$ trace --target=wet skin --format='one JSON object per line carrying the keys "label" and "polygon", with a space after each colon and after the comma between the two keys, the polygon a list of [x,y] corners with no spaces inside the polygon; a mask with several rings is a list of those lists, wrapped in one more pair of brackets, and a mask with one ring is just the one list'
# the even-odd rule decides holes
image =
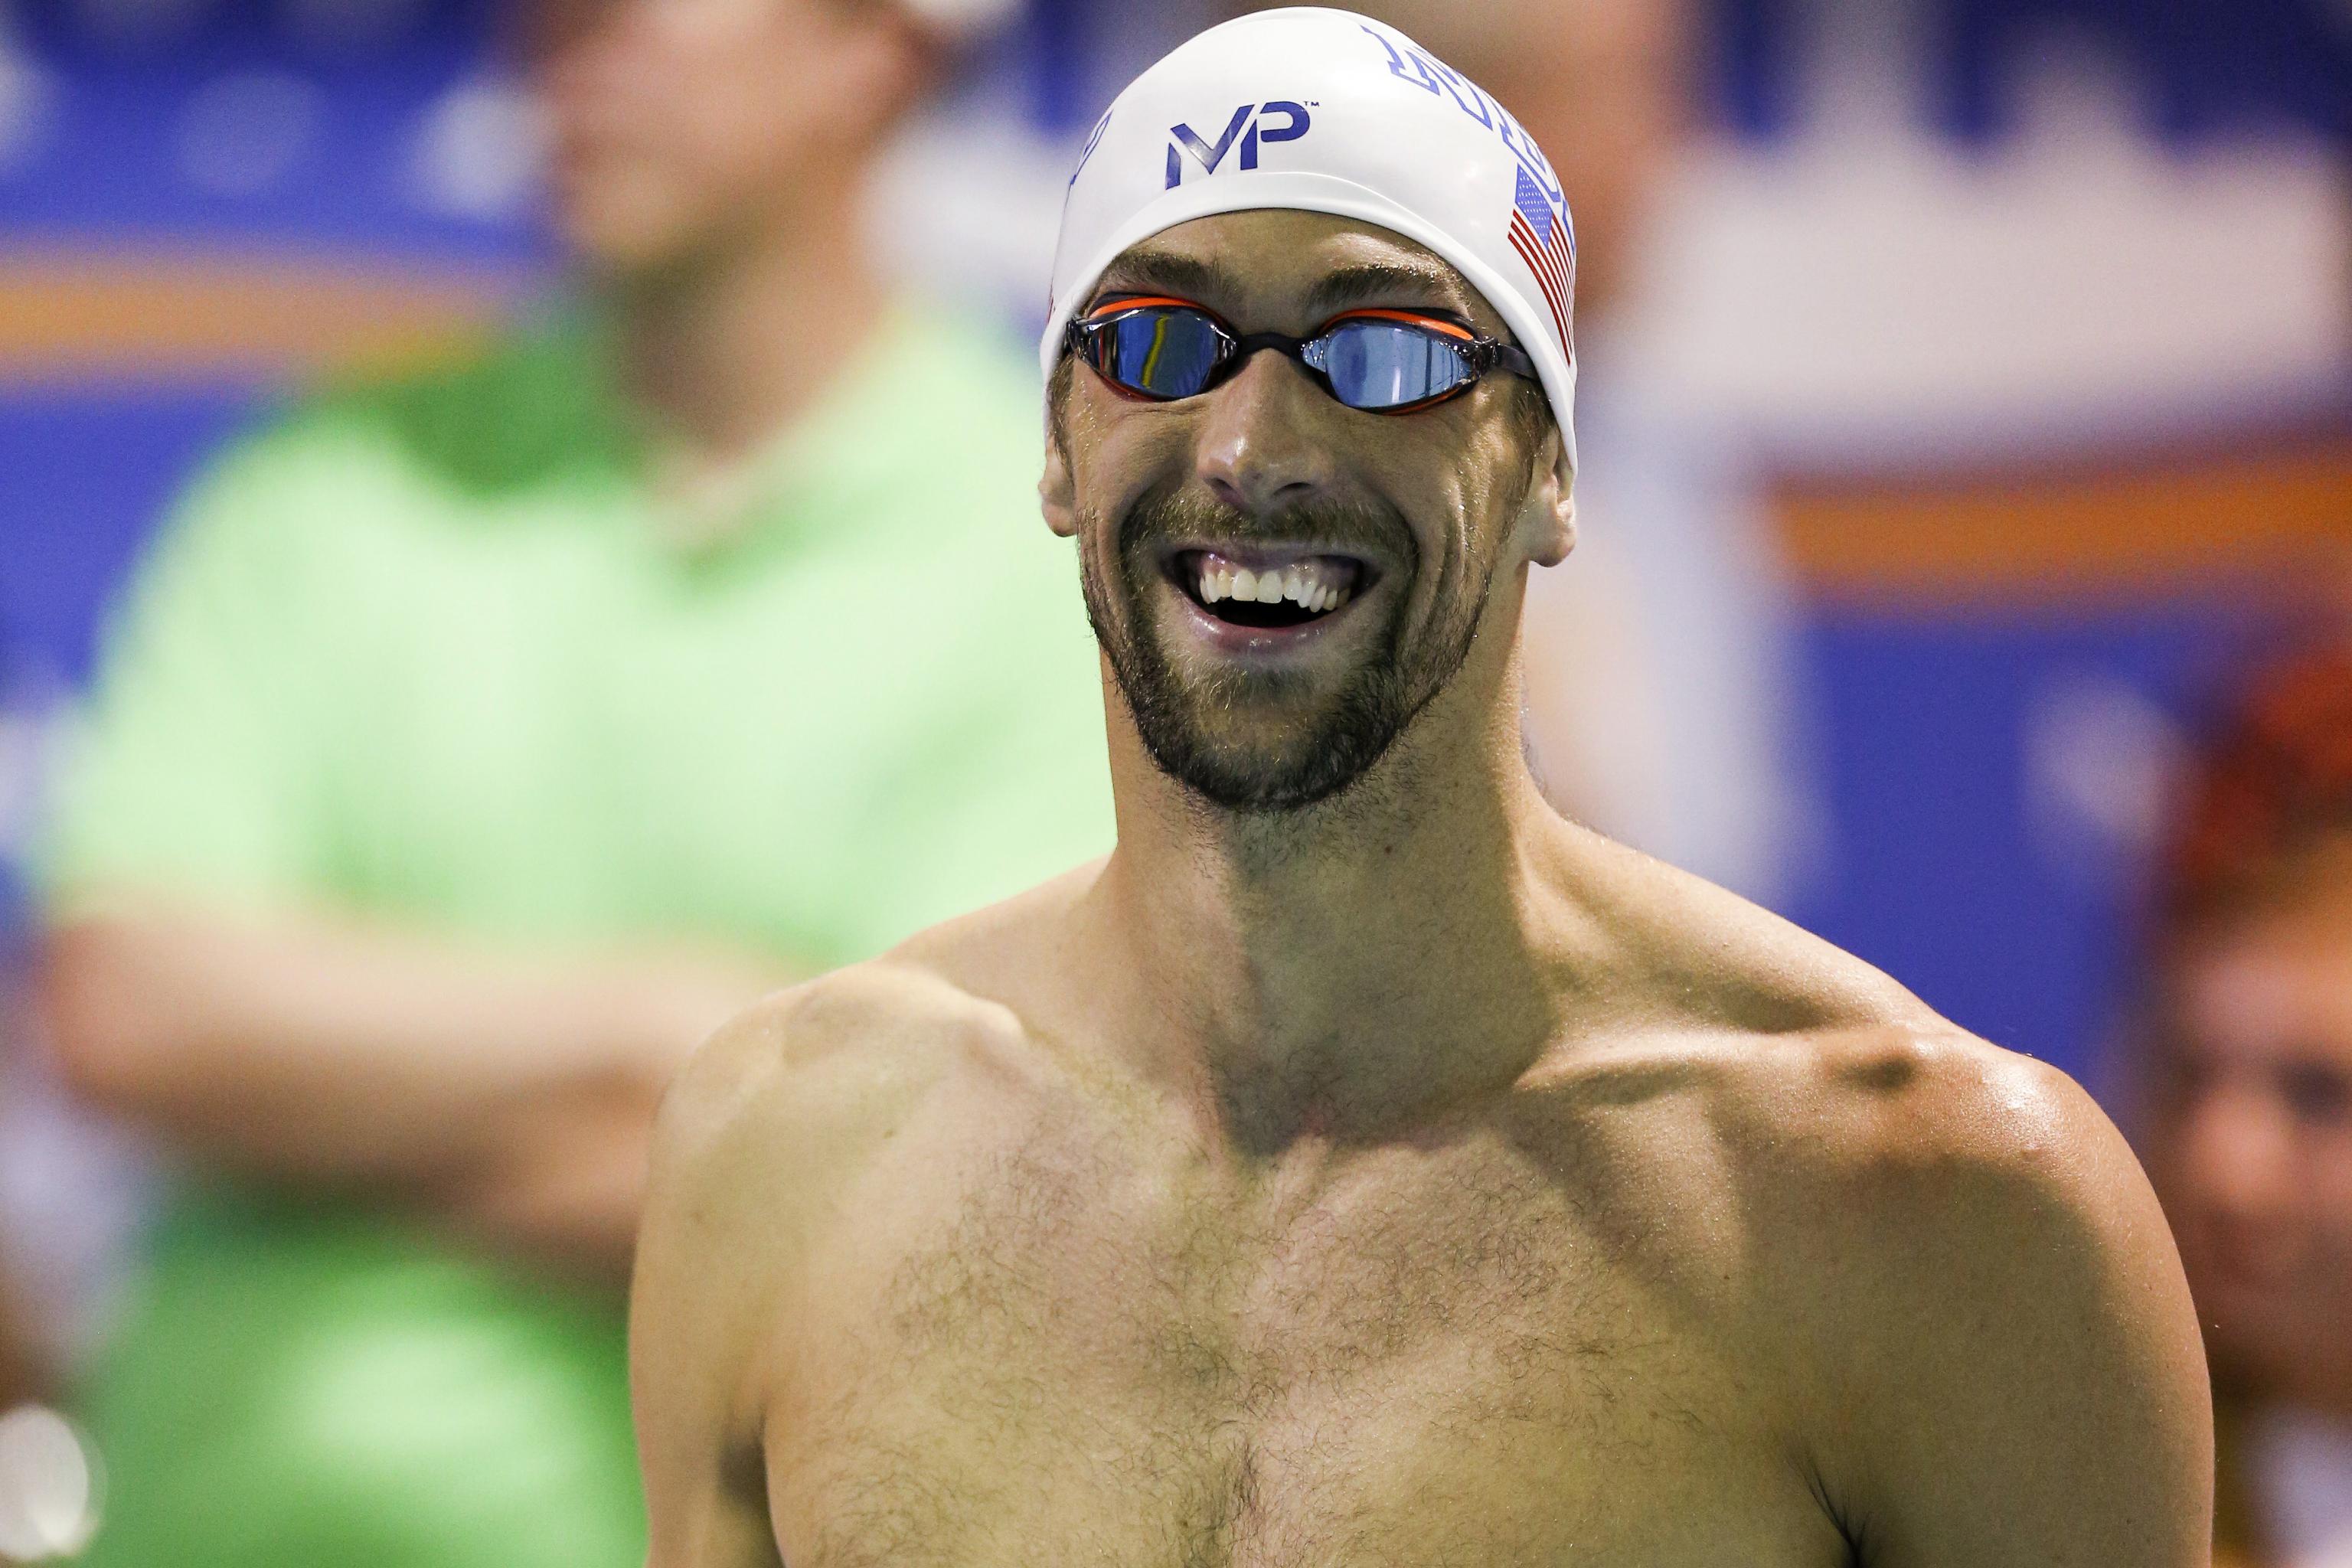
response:
{"label": "wet skin", "polygon": [[[845,1568],[856,1564],[1480,1564],[2182,1568],[2205,1561],[2211,1457],[2202,1359],[2179,1268],[2145,1180],[2105,1119],[2064,1077],[1961,1034],[1883,976],[1747,903],[1559,820],[1538,797],[1517,745],[1517,618],[1527,567],[1564,558],[1574,533],[1555,437],[1529,445],[1503,380],[1402,419],[1344,410],[1276,354],[1199,399],[1139,404],[1080,369],[1068,384],[1043,491],[1048,522],[1076,540],[1107,647],[1120,846],[1110,859],[766,1005],[716,1039],[672,1094],[638,1272],[634,1371],[658,1568]],[[1450,310],[1490,333],[1502,324],[1431,256],[1391,236],[1304,214],[1205,219],[1154,238],[1105,289],[1184,290],[1245,331],[1304,334],[1349,304]],[[1224,806],[1163,767],[1117,679],[1149,666],[1168,681],[1166,723],[1226,779],[1295,779],[1369,669],[1395,668],[1416,701],[1345,787],[1279,809]],[[1216,619],[1166,563],[1182,551],[1340,553],[1360,563],[1362,592],[1321,623],[1258,645]]]}

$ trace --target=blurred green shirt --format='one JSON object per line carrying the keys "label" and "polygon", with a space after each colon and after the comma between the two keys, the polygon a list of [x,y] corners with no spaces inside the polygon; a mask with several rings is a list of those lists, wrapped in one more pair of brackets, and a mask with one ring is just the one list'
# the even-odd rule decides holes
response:
{"label": "blurred green shirt", "polygon": [[[1097,668],[1070,549],[1038,517],[1039,395],[1025,358],[966,323],[902,308],[752,476],[744,525],[709,543],[688,542],[655,496],[593,326],[536,331],[458,373],[321,401],[234,450],[198,484],[163,532],[115,623],[41,872],[57,908],[82,890],[129,886],[243,910],[354,910],[499,946],[715,939],[814,968],[843,963],[1108,850],[1113,836]],[[88,1562],[181,1568],[638,1568],[644,1551],[618,1301],[573,1294],[443,1247],[382,1213],[192,1180],[155,1240],[144,1287],[91,1381],[85,1405],[110,1470],[110,1515]]]}
{"label": "blurred green shirt", "polygon": [[197,486],[156,545],[113,632],[41,875],[54,895],[119,882],[254,907],[335,905],[499,941],[717,938],[820,967],[848,962],[1108,849],[1112,830],[1097,668],[1071,551],[1038,517],[1039,397],[1024,363],[970,324],[902,310],[760,469],[750,521],[713,544],[681,543],[645,484],[646,458],[615,402],[593,331],[539,334],[457,374],[324,403],[235,450]]}

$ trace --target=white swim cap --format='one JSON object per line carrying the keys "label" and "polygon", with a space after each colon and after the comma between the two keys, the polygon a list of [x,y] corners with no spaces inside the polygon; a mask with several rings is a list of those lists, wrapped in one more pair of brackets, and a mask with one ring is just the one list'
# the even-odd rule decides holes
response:
{"label": "white swim cap", "polygon": [[1298,6],[1251,15],[1201,33],[1145,71],[1118,98],[1093,132],[1067,193],[1041,359],[1049,378],[1063,351],[1066,327],[1110,264],[1135,244],[1175,226],[1213,214],[1274,208],[1319,212],[1381,226],[1415,241],[1451,263],[1502,317],[1537,365],[1572,469],[1574,234],[1561,187],[1543,153],[1496,100],[1394,29],[1346,10]]}

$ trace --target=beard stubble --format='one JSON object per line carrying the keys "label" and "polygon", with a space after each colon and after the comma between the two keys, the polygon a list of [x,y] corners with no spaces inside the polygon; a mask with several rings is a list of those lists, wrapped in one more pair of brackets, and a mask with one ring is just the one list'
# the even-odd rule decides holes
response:
{"label": "beard stubble", "polygon": [[[1229,669],[1192,678],[1179,670],[1151,630],[1149,594],[1167,542],[1191,539],[1245,540],[1255,535],[1311,542],[1331,553],[1359,554],[1349,543],[1384,537],[1403,543],[1403,558],[1420,566],[1410,527],[1393,509],[1309,505],[1258,525],[1239,512],[1191,494],[1146,495],[1122,519],[1115,538],[1116,571],[1108,571],[1095,550],[1081,548],[1081,576],[1087,614],[1148,753],[1162,772],[1218,808],[1250,816],[1296,812],[1339,797],[1361,782],[1460,670],[1475,644],[1495,563],[1490,557],[1436,607],[1425,630],[1408,635],[1403,595],[1395,595],[1368,655],[1316,718],[1268,745],[1220,738],[1211,731],[1213,714],[1281,698],[1305,681],[1288,672]],[[1100,529],[1087,528],[1081,540],[1103,537]]]}

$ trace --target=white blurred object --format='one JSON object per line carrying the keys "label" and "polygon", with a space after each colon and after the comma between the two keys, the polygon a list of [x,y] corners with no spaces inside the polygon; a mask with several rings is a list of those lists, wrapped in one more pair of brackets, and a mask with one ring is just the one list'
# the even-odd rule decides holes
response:
{"label": "white blurred object", "polygon": [[1538,778],[1554,805],[1598,831],[1769,906],[1786,907],[1826,862],[1826,814],[1804,762],[1810,721],[1796,658],[1793,592],[1776,555],[1759,495],[1736,445],[1696,419],[1614,339],[1594,331],[1580,345],[1588,370],[1577,549],[1561,566],[1530,573],[1525,620],[1528,738]]}
{"label": "white blurred object", "polygon": [[2022,742],[2025,816],[2045,859],[2092,890],[2113,886],[2115,868],[2146,864],[2165,822],[2190,747],[2178,721],[2135,686],[2105,672],[2075,671],[2054,678],[2035,693],[2025,711]]}
{"label": "white blurred object", "polygon": [[88,1543],[97,1525],[100,1491],[93,1455],[75,1427],[54,1411],[28,1404],[0,1416],[0,1555],[28,1563],[76,1556]]}
{"label": "white blurred object", "polygon": [[9,35],[6,17],[0,15],[0,174],[23,167],[36,156],[46,141],[54,89],[46,73]]}
{"label": "white blurred object", "polygon": [[1644,350],[1696,403],[1752,428],[1780,456],[1834,461],[2013,456],[2023,445],[2061,446],[2222,416],[2291,412],[2339,397],[2352,373],[2352,200],[2341,163],[2317,140],[2288,133],[2167,148],[2147,130],[2126,74],[2076,38],[2049,36],[2021,59],[2015,128],[1978,151],[1956,146],[1921,128],[1902,26],[1881,16],[1878,26],[1825,29],[1812,121],[1784,143],[1716,147],[1685,173],[1662,229],[1658,274],[1642,323]]}
{"label": "white blurred object", "polygon": [[215,195],[255,197],[282,184],[314,149],[327,107],[323,90],[306,79],[281,71],[239,71],[219,77],[190,94],[178,132],[179,165],[184,177],[196,189]]}
{"label": "white blurred object", "polygon": [[[869,217],[877,254],[902,279],[943,300],[1000,312],[1027,330],[1041,322],[1062,207],[1085,136],[1098,114],[1133,75],[1176,44],[1219,18],[1223,0],[1130,0],[1114,6],[1081,62],[1085,79],[1065,86],[1084,112],[1071,135],[1056,141],[1037,135],[1021,84],[1010,79],[971,81],[909,125],[877,171]],[[1001,21],[1018,9],[1017,0],[978,0]]]}
{"label": "white blurred object", "polygon": [[420,205],[437,214],[479,220],[507,219],[520,215],[533,197],[544,163],[549,140],[544,114],[534,97],[516,84],[497,79],[474,78],[457,81],[431,104],[419,126],[410,160],[410,184]]}
{"label": "white blurred object", "polygon": [[1041,315],[1068,174],[1069,156],[1029,135],[1014,122],[948,111],[923,117],[902,136],[877,167],[872,211],[876,255],[886,258],[900,275],[945,300],[1027,321]]}
{"label": "white blurred object", "polygon": [[2250,1435],[2256,1493],[2283,1568],[2352,1568],[2352,1426],[2298,1410],[2275,1409],[2263,1413],[2252,1425]]}
{"label": "white blurred object", "polygon": [[0,972],[0,1077],[8,1090],[0,1100],[0,1258],[40,1353],[69,1368],[103,1342],[135,1264],[136,1241],[155,1188],[153,1166],[129,1132],[102,1121],[69,1100],[25,1022],[27,1016]]}
{"label": "white blurred object", "polygon": [[[55,1363],[69,1366],[100,1341],[131,1263],[133,1241],[152,1186],[149,1164],[130,1136],[73,1103],[58,1082],[25,992],[28,980],[10,946],[0,946],[0,1262],[38,1352]],[[62,680],[39,666],[0,663],[0,880],[22,881],[24,860],[35,835],[48,769],[68,714]]]}

